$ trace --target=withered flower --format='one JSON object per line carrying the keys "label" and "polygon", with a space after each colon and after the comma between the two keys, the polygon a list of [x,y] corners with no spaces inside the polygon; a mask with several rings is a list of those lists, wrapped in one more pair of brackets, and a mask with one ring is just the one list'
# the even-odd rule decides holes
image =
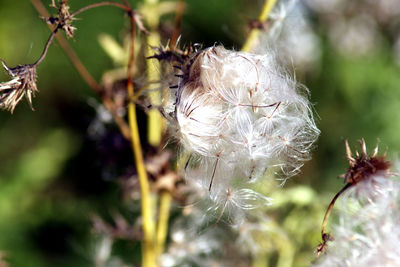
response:
{"label": "withered flower", "polygon": [[0,108],[8,110],[12,113],[20,100],[21,100],[25,95],[32,110],[34,110],[32,106],[32,98],[38,91],[36,84],[37,75],[36,74],[36,65],[29,64],[25,65],[19,65],[13,68],[9,68],[3,60],[2,62],[4,67],[12,78],[13,79],[7,82],[0,83]]}
{"label": "withered flower", "polygon": [[[337,221],[331,225],[333,240],[328,240],[324,237],[331,235],[324,233],[322,237],[324,242],[318,248],[317,255],[321,254],[317,261],[311,266],[315,267],[325,266],[350,266],[354,267],[373,266],[399,266],[400,258],[400,252],[399,248],[400,236],[399,220],[400,216],[400,177],[398,171],[399,162],[394,162],[395,172],[389,171],[390,162],[386,160],[385,155],[378,156],[377,147],[371,156],[367,154],[364,140],[361,140],[361,154],[357,153],[354,158],[346,142],[347,158],[351,166],[344,176],[346,185],[335,197],[346,191],[341,197],[341,204],[337,214]],[[324,253],[327,247],[329,249]]]}
{"label": "withered flower", "polygon": [[346,173],[342,176],[345,180],[345,182],[354,185],[361,181],[378,172],[383,172],[388,173],[390,166],[390,162],[386,160],[385,155],[378,156],[378,146],[376,146],[372,155],[371,156],[367,154],[365,142],[363,138],[360,142],[361,150],[361,156],[356,150],[356,158],[353,157],[352,153],[347,141],[347,139],[345,143],[346,149],[346,155],[350,166]]}
{"label": "withered flower", "polygon": [[377,175],[383,178],[390,176],[390,161],[386,160],[386,154],[378,155],[378,144],[375,148],[372,155],[368,155],[365,140],[361,138],[360,142],[361,150],[361,155],[357,150],[354,157],[347,140],[345,142],[346,152],[346,156],[349,163],[349,167],[345,174],[341,175],[340,177],[344,178],[345,185],[334,197],[328,207],[324,217],[321,229],[321,234],[323,242],[317,247],[317,257],[325,251],[327,246],[328,241],[332,241],[332,236],[325,232],[327,221],[335,203],[339,196],[341,195],[350,188],[354,188],[354,193],[358,195],[358,191],[365,196],[368,194],[372,194],[375,192],[366,192],[374,188],[372,187],[367,190],[361,184],[364,182],[368,184],[374,183],[373,178]]}
{"label": "withered flower", "polygon": [[56,16],[52,16],[48,18],[45,18],[45,20],[48,24],[55,25],[56,25],[57,29],[61,29],[65,31],[67,37],[72,38],[73,38],[76,28],[72,26],[71,22],[77,19],[72,15],[71,15],[69,11],[70,7],[67,5],[67,1],[65,0],[60,1],[60,2],[59,6],[56,5],[54,0],[53,0],[51,6],[57,9],[58,9],[58,13]]}

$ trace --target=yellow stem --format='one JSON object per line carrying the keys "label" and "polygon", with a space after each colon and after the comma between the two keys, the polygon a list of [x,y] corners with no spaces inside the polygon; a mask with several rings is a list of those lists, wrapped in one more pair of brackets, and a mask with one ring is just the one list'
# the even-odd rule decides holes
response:
{"label": "yellow stem", "polygon": [[[148,12],[143,12],[144,18],[148,27],[149,31],[147,38],[146,57],[153,55],[154,53],[153,47],[157,47],[160,45],[161,39],[157,29],[159,25],[160,13],[158,6],[158,0],[145,0],[144,9]],[[148,142],[153,146],[158,146],[161,141],[164,124],[163,120],[160,114],[157,109],[151,109],[148,114]],[[161,69],[158,60],[146,60],[147,68],[147,79],[149,82],[158,81],[160,78],[159,74]],[[149,98],[152,105],[156,107],[161,105],[161,92],[156,84],[151,84],[149,87]]]}
{"label": "yellow stem", "polygon": [[168,191],[163,191],[161,192],[160,201],[160,205],[159,210],[158,221],[156,237],[156,252],[158,256],[162,253],[163,253],[166,240],[168,232],[168,226],[169,216],[172,199],[171,193]]}
{"label": "yellow stem", "polygon": [[[250,52],[252,49],[258,38],[260,33],[260,29],[254,28],[252,28],[241,50],[245,52]],[[268,18],[277,0],[266,0],[262,9],[261,13],[258,18],[258,22],[262,23],[266,21]]]}
{"label": "yellow stem", "polygon": [[[143,223],[144,242],[143,257],[143,266],[147,267],[156,266],[155,261],[154,241],[155,225],[153,219],[153,210],[151,200],[150,192],[150,188],[145,167],[139,135],[137,121],[135,104],[133,102],[129,102],[128,109],[129,123],[131,131],[132,146],[135,156],[135,162],[139,179],[141,194],[141,208]],[[132,86],[128,86],[128,90],[129,94],[133,94],[133,90]]]}
{"label": "yellow stem", "polygon": [[[164,250],[165,242],[167,237],[168,229],[169,212],[172,199],[170,192],[166,191],[162,191],[160,194],[160,199],[155,240],[155,256],[157,259]],[[144,18],[149,30],[149,34],[147,37],[147,43],[146,56],[150,56],[154,54],[153,47],[156,47],[160,45],[161,41],[160,35],[157,30],[158,26],[159,26],[160,12],[158,5],[159,4],[158,0],[146,0],[144,5],[144,7],[147,12],[143,12]],[[148,114],[148,136],[147,136],[149,144],[157,147],[160,146],[165,123],[157,109],[152,109]],[[161,68],[158,60],[147,60],[147,81],[152,82],[160,80],[160,74]],[[157,107],[161,105],[161,90],[159,89],[157,84],[150,84],[148,89],[149,91],[149,98],[152,105]]]}
{"label": "yellow stem", "polygon": [[[163,121],[161,115],[157,109],[151,109],[148,114],[148,139],[149,143],[153,146],[158,146],[161,141],[163,129]],[[152,60],[150,59],[146,61],[147,65],[147,78],[149,82],[158,81],[160,78],[159,73],[161,69],[158,60]],[[154,54],[152,47],[159,46],[160,44],[160,35],[155,31],[151,30],[147,38],[147,55],[145,56],[150,56]],[[154,84],[149,85],[149,96],[151,104],[156,107],[161,105],[161,92],[159,88],[158,89],[159,84]]]}
{"label": "yellow stem", "polygon": [[[151,193],[142,151],[137,120],[136,109],[135,103],[133,101],[129,101],[128,108],[128,117],[131,136],[131,141],[135,159],[135,163],[140,184],[141,198],[141,209],[143,224],[143,246],[142,250],[143,256],[143,267],[156,267],[156,261],[155,248],[154,244],[155,240],[155,224],[153,218],[153,206],[151,200]],[[133,81],[132,83],[134,57],[134,44],[136,33],[136,25],[132,14],[130,14],[131,30],[131,41],[127,80],[127,88],[128,100],[134,95]]]}

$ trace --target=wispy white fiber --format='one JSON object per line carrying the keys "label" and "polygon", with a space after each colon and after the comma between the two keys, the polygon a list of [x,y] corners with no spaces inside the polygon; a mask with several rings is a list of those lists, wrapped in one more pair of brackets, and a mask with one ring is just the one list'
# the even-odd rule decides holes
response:
{"label": "wispy white fiber", "polygon": [[400,181],[398,176],[394,177],[388,177],[379,174],[359,183],[351,188],[343,195],[343,199],[340,203],[342,208],[339,212],[339,220],[337,224],[333,226],[333,230],[331,234],[335,240],[328,242],[327,251],[314,266],[381,266],[390,267],[399,266],[400,258],[400,187]]}
{"label": "wispy white fiber", "polygon": [[262,55],[228,50],[221,46],[216,46],[204,50],[194,55],[182,68],[183,77],[179,84],[176,96],[174,108],[166,108],[175,112],[173,124],[176,130],[174,133],[182,145],[185,154],[191,154],[185,168],[185,175],[187,179],[195,180],[217,205],[221,209],[230,210],[233,214],[237,211],[249,209],[267,201],[246,185],[264,178],[267,169],[274,166],[280,176],[286,178],[297,173],[304,162],[310,158],[310,150],[319,134],[313,118],[307,89],[301,86],[278,64],[275,54],[271,51]]}

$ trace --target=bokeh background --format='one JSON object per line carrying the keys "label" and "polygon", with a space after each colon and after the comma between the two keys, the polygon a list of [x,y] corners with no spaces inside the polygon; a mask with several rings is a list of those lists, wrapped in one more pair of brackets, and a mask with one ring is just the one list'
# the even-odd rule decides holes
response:
{"label": "bokeh background", "polygon": [[[120,214],[128,224],[135,224],[139,214],[138,202],[127,200],[124,194],[124,181],[134,173],[133,159],[129,145],[120,134],[102,109],[98,97],[81,79],[58,44],[53,43],[45,60],[38,68],[38,87],[40,92],[34,100],[34,113],[23,99],[12,115],[5,111],[0,112],[0,266],[94,266],[101,238],[93,229],[93,217],[97,216],[110,223],[115,223],[116,214]],[[296,73],[296,78],[309,88],[321,134],[313,154],[313,159],[303,167],[302,174],[292,178],[272,195],[278,205],[267,214],[286,232],[287,243],[295,248],[290,262],[295,266],[307,266],[313,258],[313,252],[319,241],[319,228],[325,208],[334,194],[343,186],[343,180],[337,177],[347,169],[343,140],[348,139],[353,149],[358,147],[357,139],[365,138],[370,152],[379,139],[381,152],[387,151],[389,158],[394,159],[400,148],[400,7],[397,0],[329,0],[296,1],[286,18],[274,48],[287,61],[289,70]],[[181,45],[199,43],[207,47],[216,43],[239,50],[247,33],[249,19],[256,18],[263,2],[254,0],[187,0],[182,23]],[[31,63],[38,58],[49,35],[49,30],[29,1],[0,0],[0,57],[10,66]],[[103,7],[83,13],[74,25],[78,28],[74,39],[69,41],[97,81],[107,71],[120,67],[105,51],[99,40],[106,35],[122,45],[129,26],[122,12],[112,7]],[[133,237],[114,241],[112,256],[130,266],[140,263],[140,242]],[[267,243],[265,260],[247,264],[261,266],[276,266],[279,249]],[[173,26],[174,14],[163,16],[160,31],[166,37]],[[74,10],[94,2],[90,0],[69,0],[70,7]],[[277,20],[283,15],[279,7],[271,18]],[[179,207],[175,207],[172,218],[179,216]],[[2,72],[0,81],[5,81],[9,78]],[[132,5],[139,6],[141,1],[131,1]],[[42,0],[47,7],[52,1]]]}

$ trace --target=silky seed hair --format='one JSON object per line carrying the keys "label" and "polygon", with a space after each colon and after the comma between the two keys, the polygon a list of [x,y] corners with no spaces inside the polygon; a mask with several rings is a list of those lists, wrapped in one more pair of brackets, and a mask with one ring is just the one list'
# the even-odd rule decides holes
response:
{"label": "silky seed hair", "polygon": [[[220,209],[228,207],[231,212],[248,209],[259,204],[266,205],[271,203],[269,198],[260,197],[259,193],[253,190],[251,184],[265,178],[266,169],[272,168],[277,176],[284,180],[298,172],[305,161],[310,158],[310,151],[320,132],[315,124],[306,88],[298,84],[280,65],[274,52],[270,51],[262,55],[228,50],[221,46],[213,46],[187,56],[177,68],[176,79],[172,84],[173,89],[165,110],[174,111],[170,122],[173,136],[181,143],[186,160],[184,171],[187,179],[191,179],[200,184]],[[160,54],[155,58],[162,58]],[[247,192],[238,194],[234,192]]]}
{"label": "silky seed hair", "polygon": [[338,211],[336,212],[338,219],[332,225],[331,238],[327,244],[327,248],[312,266],[347,266],[351,267],[360,266],[398,266],[400,259],[400,251],[399,247],[400,237],[400,230],[399,226],[400,214],[399,204],[400,202],[400,180],[398,174],[393,174],[388,177],[387,173],[380,171],[369,174],[368,179],[361,180],[356,184],[348,189],[338,201]]}

